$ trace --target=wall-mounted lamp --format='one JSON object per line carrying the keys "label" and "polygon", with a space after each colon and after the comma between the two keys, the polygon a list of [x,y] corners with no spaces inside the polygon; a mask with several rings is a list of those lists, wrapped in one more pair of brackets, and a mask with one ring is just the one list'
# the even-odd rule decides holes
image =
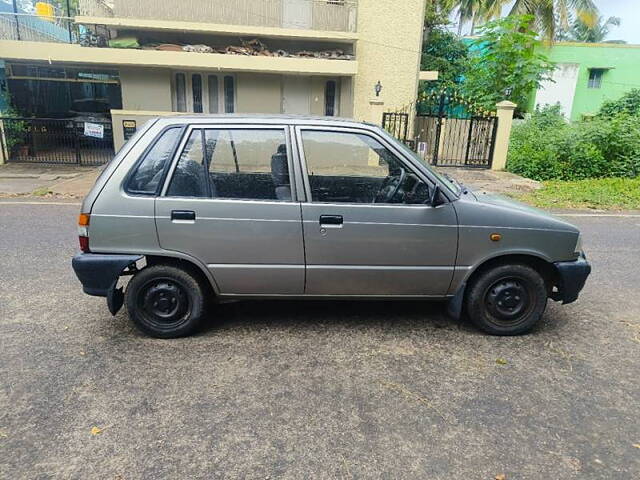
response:
{"label": "wall-mounted lamp", "polygon": [[378,80],[379,81],[375,84],[374,88],[376,96],[377,97],[379,97],[380,93],[382,89],[382,85],[380,81]]}

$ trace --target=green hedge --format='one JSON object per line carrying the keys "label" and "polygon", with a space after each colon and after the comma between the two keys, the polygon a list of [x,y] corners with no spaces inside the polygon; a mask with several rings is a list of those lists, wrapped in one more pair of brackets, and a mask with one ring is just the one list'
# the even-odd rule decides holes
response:
{"label": "green hedge", "polygon": [[520,175],[538,180],[577,180],[591,178],[618,177],[637,177],[640,173],[640,117],[623,111],[612,116],[598,115],[594,118],[569,124],[562,117],[559,106],[552,106],[536,111],[530,119],[519,125],[514,126],[511,137],[507,166],[507,170]]}

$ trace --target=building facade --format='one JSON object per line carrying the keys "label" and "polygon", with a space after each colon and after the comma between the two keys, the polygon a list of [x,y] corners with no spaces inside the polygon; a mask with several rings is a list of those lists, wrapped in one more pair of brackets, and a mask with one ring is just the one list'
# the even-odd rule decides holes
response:
{"label": "building facade", "polygon": [[50,115],[51,103],[60,102],[57,114],[63,115],[65,107],[92,98],[109,111],[116,150],[147,119],[154,116],[181,113],[286,113],[340,116],[379,123],[384,110],[398,108],[414,101],[417,92],[424,11],[424,0],[234,0],[193,0],[182,2],[171,0],[80,0],[78,15],[71,19],[50,19],[58,36],[44,36],[41,27],[32,27],[27,15],[2,14],[0,20],[0,60],[4,60],[10,98],[26,116]]}
{"label": "building facade", "polygon": [[532,107],[559,103],[566,118],[573,121],[596,113],[604,101],[617,99],[632,88],[640,88],[640,45],[580,43],[561,42],[545,49],[544,53],[558,65],[552,76],[552,80],[544,82],[534,95]]}

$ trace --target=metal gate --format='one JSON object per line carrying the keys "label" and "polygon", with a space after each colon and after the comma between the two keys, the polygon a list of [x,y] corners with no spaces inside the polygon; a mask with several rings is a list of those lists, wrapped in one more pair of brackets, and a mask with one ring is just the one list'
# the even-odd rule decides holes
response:
{"label": "metal gate", "polygon": [[[485,168],[491,167],[497,129],[497,118],[494,112],[490,112],[476,106],[469,100],[454,92],[439,92],[421,97],[418,103],[400,112],[387,112],[383,114],[383,127],[392,134],[413,148],[431,164],[441,166],[455,166]],[[410,117],[413,117],[413,125],[408,126]],[[412,139],[408,137],[408,131],[413,131]]]}
{"label": "metal gate", "polygon": [[7,162],[89,165],[101,165],[108,162],[114,156],[113,134],[111,121],[84,121],[76,119],[18,118],[0,117],[1,134],[0,141],[4,158]]}

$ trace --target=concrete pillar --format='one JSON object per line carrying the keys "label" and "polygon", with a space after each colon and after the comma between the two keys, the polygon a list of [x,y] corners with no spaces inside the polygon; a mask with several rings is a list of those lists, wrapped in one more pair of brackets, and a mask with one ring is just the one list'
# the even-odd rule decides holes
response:
{"label": "concrete pillar", "polygon": [[504,170],[506,165],[510,134],[512,126],[514,111],[517,105],[507,100],[505,100],[496,104],[497,110],[497,127],[491,170]]}

